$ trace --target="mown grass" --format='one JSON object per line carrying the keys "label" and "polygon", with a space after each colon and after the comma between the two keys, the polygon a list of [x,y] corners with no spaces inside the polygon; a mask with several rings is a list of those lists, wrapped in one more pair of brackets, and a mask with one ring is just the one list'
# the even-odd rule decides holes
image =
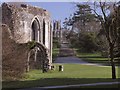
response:
{"label": "mown grass", "polygon": [[[76,56],[87,62],[92,63],[94,63],[104,65],[110,66],[111,65],[110,61],[110,57],[109,59],[106,55],[106,57],[101,55],[101,53],[100,52],[90,53],[83,53],[78,50],[79,49],[73,49],[76,51],[77,55]],[[117,66],[119,65],[119,62],[118,58],[114,58],[114,61]]]}
{"label": "mown grass", "polygon": [[[30,72],[26,73],[25,74],[25,78],[19,81],[4,81],[3,84],[3,88],[11,88],[11,90],[13,90],[17,88],[22,88],[39,87],[49,86],[64,85],[83,84],[91,83],[104,82],[110,82],[119,81],[117,80],[119,79],[113,80],[111,78],[111,66],[104,66],[106,67],[89,65],[71,64],[63,64],[64,68],[64,70],[63,72],[59,72],[59,64],[54,64],[56,68],[55,70],[50,71],[46,73],[42,73],[42,71],[40,70],[31,70]],[[108,62],[108,58],[102,57],[100,53],[77,53],[77,56],[89,62],[94,62],[98,63],[103,62]],[[96,86],[80,87],[83,88],[99,88],[103,87],[108,88],[117,88],[118,85],[114,84],[116,85],[104,85]],[[59,50],[58,48],[54,48],[53,51],[53,58],[56,58],[59,52]],[[116,67],[117,77],[118,78],[118,67]],[[79,86],[78,88],[80,88]]]}
{"label": "mown grass", "polygon": [[[24,80],[34,80],[42,78],[111,78],[111,67],[109,66],[105,67],[103,66],[87,65],[71,64],[63,64],[64,68],[64,71],[63,72],[59,72],[58,68],[59,66],[59,64],[54,64],[56,68],[56,70],[54,71],[50,71],[47,73],[42,73],[42,71],[36,70],[31,71],[28,73],[25,74],[29,77]],[[118,67],[115,68],[118,69]]]}
{"label": "mown grass", "polygon": [[85,58],[84,57],[88,58],[92,57],[90,58],[95,57],[93,58],[98,57],[103,57],[100,55],[102,54],[98,52],[96,53],[85,53],[77,52],[77,56],[83,58],[81,57]]}
{"label": "mown grass", "polygon": [[[58,69],[59,64],[53,64],[56,66],[56,70],[50,71],[47,73],[42,73],[42,71],[38,70],[31,70],[30,72],[26,73],[25,74],[26,77],[20,81],[15,81],[5,82],[4,80],[3,84],[3,88],[21,88],[38,87],[48,86],[65,85],[81,84],[92,83],[101,82],[105,82],[118,81],[116,80],[109,79],[111,78],[111,67],[107,66],[109,67],[101,67],[89,65],[72,64],[63,64],[64,68],[64,71],[63,72],[59,72]],[[118,70],[117,66],[116,69]],[[118,76],[118,71],[117,74]]]}

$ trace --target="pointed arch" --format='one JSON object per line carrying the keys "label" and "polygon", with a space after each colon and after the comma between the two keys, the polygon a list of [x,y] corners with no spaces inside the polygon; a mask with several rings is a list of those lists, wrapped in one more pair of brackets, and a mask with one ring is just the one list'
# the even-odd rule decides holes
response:
{"label": "pointed arch", "polygon": [[31,26],[32,31],[31,34],[31,40],[33,41],[40,42],[40,22],[37,16],[35,16],[32,21]]}

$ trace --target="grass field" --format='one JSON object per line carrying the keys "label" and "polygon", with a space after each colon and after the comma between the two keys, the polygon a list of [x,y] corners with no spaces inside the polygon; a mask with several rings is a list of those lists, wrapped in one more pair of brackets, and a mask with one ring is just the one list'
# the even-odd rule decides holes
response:
{"label": "grass field", "polygon": [[[75,50],[77,51],[77,57],[78,57],[85,61],[90,63],[94,63],[104,65],[110,66],[111,65],[110,60],[110,58],[104,57],[102,56],[100,52],[92,53],[83,53],[79,52],[76,48]],[[119,62],[117,58],[115,58],[115,64],[118,66],[120,62]]]}
{"label": "grass field", "polygon": [[[42,72],[38,70],[34,70],[26,74],[30,77],[27,79],[25,80],[33,80],[43,78],[111,78],[111,67],[108,66],[108,67],[95,66],[91,65],[87,65],[71,64],[63,64],[64,68],[64,72],[59,72],[58,69],[59,64],[55,64],[56,68],[56,70],[54,71],[49,71],[48,73],[44,73],[44,75]],[[116,68],[117,70],[117,67]]]}
{"label": "grass field", "polygon": [[[55,64],[53,65],[57,68],[54,70],[50,71],[46,73],[42,73],[42,71],[40,70],[31,70],[30,72],[26,73],[25,72],[25,76],[22,80],[18,81],[4,81],[3,84],[3,88],[11,88],[11,90],[13,90],[17,88],[22,88],[39,87],[48,86],[65,85],[82,84],[94,83],[101,82],[109,82],[118,81],[118,79],[114,80],[111,79],[111,66],[97,66],[89,65],[71,64],[63,64],[64,68],[64,70],[63,72],[59,72],[59,64]],[[108,58],[102,57],[100,53],[77,53],[77,57],[79,57],[88,62],[97,63],[108,63]],[[99,85],[101,86],[96,86],[80,87],[83,88],[116,88],[119,86],[117,85]],[[54,48],[53,51],[53,58],[54,60],[57,56],[59,52],[59,50],[58,48]],[[117,79],[118,77],[118,67],[116,67]]]}
{"label": "grass field", "polygon": [[[63,64],[64,68],[64,71],[63,72],[59,72],[58,69],[59,64],[55,64],[56,68],[56,70],[54,71],[50,71],[47,73],[42,73],[42,71],[38,70],[33,70],[25,74],[26,76],[25,78],[20,81],[3,82],[3,88],[24,88],[33,87],[46,86],[63,85],[79,84],[90,83],[103,82],[116,81],[118,80],[114,80],[110,79],[111,77],[111,67],[107,66],[109,67],[101,67],[89,65],[72,64]],[[117,68],[116,68],[117,70],[119,69]],[[117,74],[118,76],[118,71]]]}
{"label": "grass field", "polygon": [[83,53],[77,52],[77,56],[82,58],[87,57],[85,58],[89,58],[92,57],[90,58],[95,57],[93,58],[98,57],[102,57],[101,54],[102,53]]}

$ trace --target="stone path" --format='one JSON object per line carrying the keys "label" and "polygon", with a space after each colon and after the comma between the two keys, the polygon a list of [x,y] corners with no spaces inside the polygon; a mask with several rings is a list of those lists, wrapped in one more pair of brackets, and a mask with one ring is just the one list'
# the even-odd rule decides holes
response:
{"label": "stone path", "polygon": [[70,48],[60,48],[60,51],[59,56],[62,57],[71,56],[75,56],[76,54],[74,50]]}

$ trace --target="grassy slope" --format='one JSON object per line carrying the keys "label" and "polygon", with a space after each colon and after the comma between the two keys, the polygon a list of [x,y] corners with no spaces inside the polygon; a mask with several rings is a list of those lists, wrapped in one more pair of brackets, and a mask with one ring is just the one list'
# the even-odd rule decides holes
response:
{"label": "grassy slope", "polygon": [[26,78],[21,81],[11,82],[3,82],[3,87],[6,88],[17,88],[34,87],[43,86],[60,85],[64,85],[75,84],[92,83],[98,82],[113,81],[117,81],[115,80],[110,79],[111,77],[111,68],[109,67],[102,67],[87,65],[71,64],[63,64],[64,66],[64,70],[63,72],[59,72],[58,69],[58,64],[55,64],[56,68],[56,70],[55,71],[51,71],[47,73],[42,73],[41,71],[37,70],[33,70],[26,74]]}

